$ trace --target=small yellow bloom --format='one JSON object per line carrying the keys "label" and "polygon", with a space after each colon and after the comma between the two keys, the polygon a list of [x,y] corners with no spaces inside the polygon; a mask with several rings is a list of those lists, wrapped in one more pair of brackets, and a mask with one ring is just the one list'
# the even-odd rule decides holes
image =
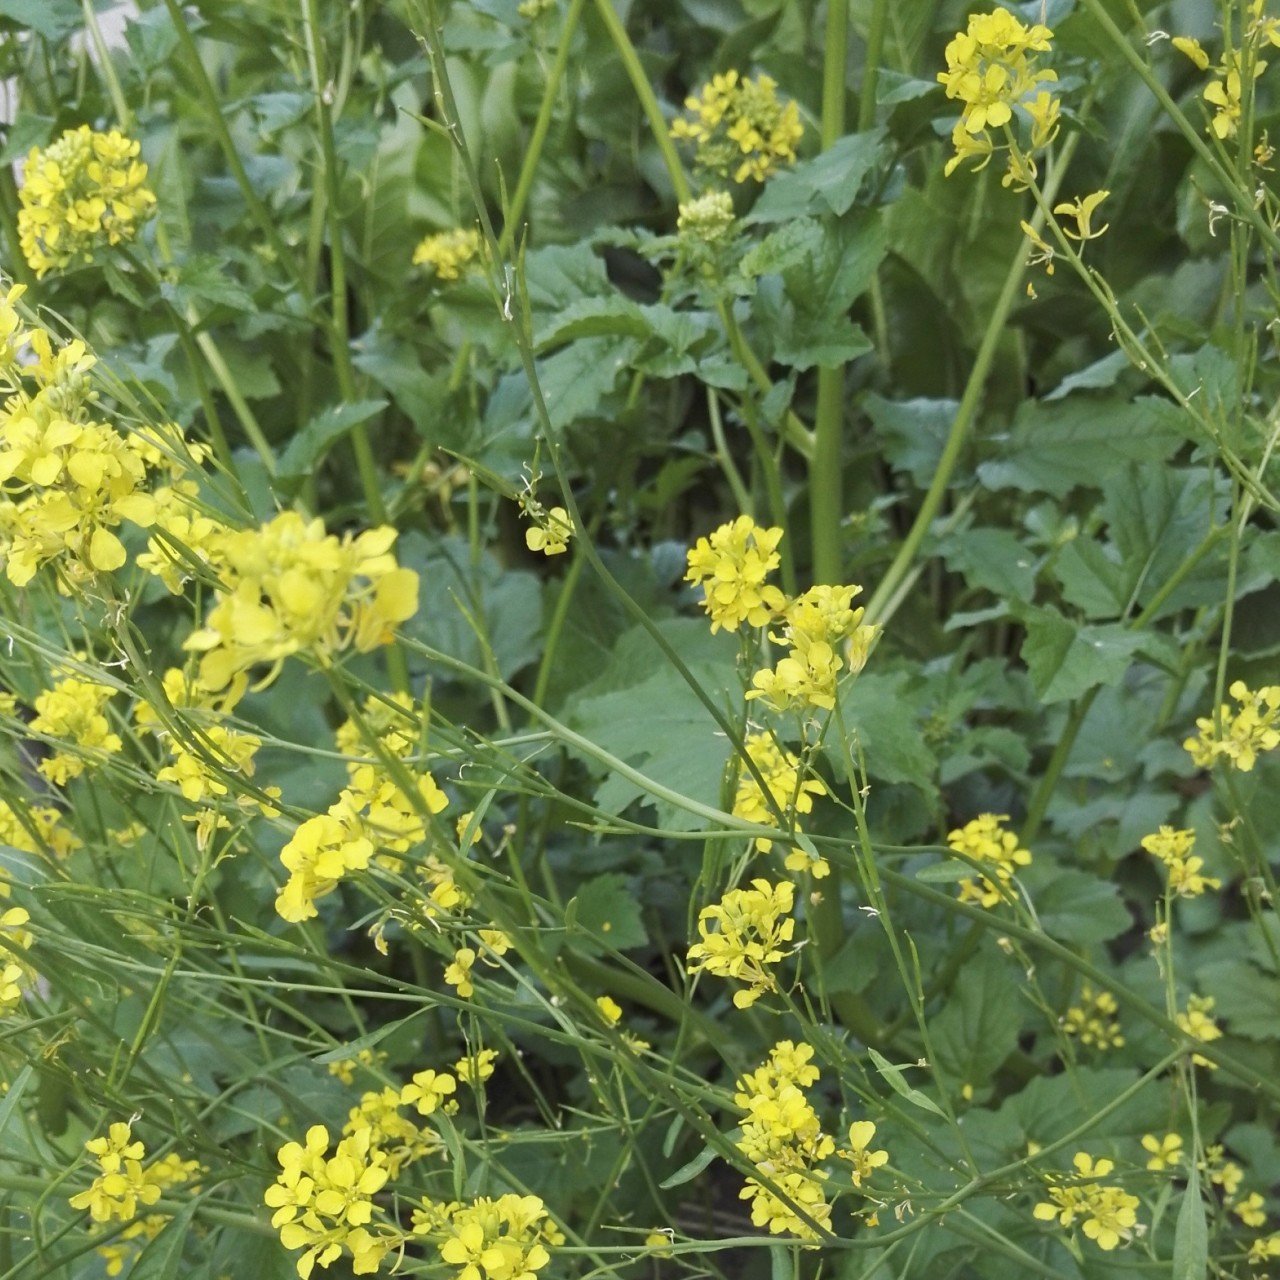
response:
{"label": "small yellow bloom", "polygon": [[1175,1133],[1170,1133],[1161,1138],[1151,1134],[1144,1135],[1140,1141],[1143,1148],[1150,1156],[1145,1167],[1151,1171],[1166,1171],[1181,1164],[1183,1157],[1181,1137]]}
{"label": "small yellow bloom", "polygon": [[1109,223],[1095,230],[1092,225],[1092,217],[1099,205],[1109,196],[1110,191],[1102,190],[1055,206],[1053,212],[1057,215],[1072,218],[1076,224],[1076,229],[1064,228],[1065,233],[1069,238],[1083,242],[1099,238],[1109,228]]}

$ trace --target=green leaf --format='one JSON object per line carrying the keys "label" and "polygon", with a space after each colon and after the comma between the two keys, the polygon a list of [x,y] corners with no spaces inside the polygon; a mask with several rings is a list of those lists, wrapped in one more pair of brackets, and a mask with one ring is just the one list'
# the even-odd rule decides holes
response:
{"label": "green leaf", "polygon": [[1019,409],[1009,435],[989,437],[994,459],[979,464],[978,475],[985,487],[1047,493],[1061,497],[1077,486],[1094,487],[1131,462],[1152,463],[1166,461],[1185,439],[1186,415],[1169,401],[1147,396],[1129,403],[1077,395],[1054,403],[1027,401]]}
{"label": "green leaf", "polygon": [[282,481],[301,480],[314,472],[332,445],[351,431],[354,427],[371,419],[387,407],[388,401],[384,399],[358,401],[331,406],[313,417],[292,439],[279,460],[277,478]]}
{"label": "green leaf", "polygon": [[611,949],[620,951],[642,946],[649,940],[638,902],[627,877],[612,873],[593,878],[583,884],[576,895],[576,923],[595,934]]}
{"label": "green leaf", "polygon": [[918,398],[893,402],[874,394],[867,394],[862,401],[862,406],[876,428],[881,452],[892,467],[907,472],[918,487],[927,487],[935,472],[958,407],[955,400]]}
{"label": "green leaf", "polygon": [[939,546],[939,553],[950,568],[961,573],[971,586],[987,590],[999,599],[1030,601],[1034,592],[1037,558],[1010,530],[995,528],[970,528],[952,534]]}
{"label": "green leaf", "polygon": [[1078,627],[1051,608],[1026,609],[1020,614],[1027,631],[1021,652],[1037,694],[1047,703],[1072,700],[1096,686],[1116,684],[1128,669],[1134,654],[1143,644],[1143,636],[1117,624]]}
{"label": "green leaf", "polygon": [[683,1185],[699,1175],[719,1157],[719,1153],[710,1146],[705,1146],[698,1154],[660,1183],[660,1189],[666,1190]]}
{"label": "green leaf", "polygon": [[[901,1068],[891,1063],[876,1050],[868,1046],[868,1053],[878,1072],[895,1093],[922,1109],[945,1119],[945,1114],[934,1102],[921,1092],[907,1084],[902,1075]],[[905,1064],[913,1067],[918,1064]]]}
{"label": "green leaf", "polygon": [[1121,935],[1132,927],[1133,919],[1121,898],[1116,884],[1087,872],[1073,869],[1057,869],[1048,884],[1033,893],[1036,913],[1046,933],[1055,939],[1074,945],[1086,945],[1104,942]]}
{"label": "green leaf", "polygon": [[224,306],[236,311],[252,312],[255,305],[252,296],[230,273],[230,264],[221,256],[205,253],[191,254],[179,267],[175,279],[162,281],[160,288],[161,295],[181,310],[198,301]]}
{"label": "green leaf", "polygon": [[34,1072],[34,1065],[26,1064],[12,1082],[0,1103],[0,1135],[3,1134],[14,1114],[24,1091]]}
{"label": "green leaf", "polygon": [[930,1022],[930,1030],[939,1068],[958,1083],[979,1084],[990,1079],[1016,1046],[1022,1023],[1022,1004],[1014,995],[1015,971],[998,953],[986,949],[964,966],[944,1007]]}
{"label": "green leaf", "polygon": [[0,0],[0,19],[5,19],[27,28],[48,40],[56,40],[79,28],[83,12],[75,0]]}
{"label": "green leaf", "polygon": [[135,1261],[129,1273],[130,1280],[172,1280],[179,1275],[183,1260],[184,1247],[190,1234],[191,1224],[199,1206],[199,1201],[193,1198],[186,1203],[164,1226],[156,1237],[145,1246]]}
{"label": "green leaf", "polygon": [[866,177],[878,161],[885,134],[882,128],[865,132],[846,135],[813,159],[799,162],[787,171],[774,175],[744,222],[749,223],[785,222],[811,214],[843,215],[854,205]]}
{"label": "green leaf", "polygon": [[[886,782],[911,783],[924,789],[930,789],[938,761],[925,740],[920,717],[919,695],[909,688],[911,677],[905,673],[884,674],[869,672],[861,675],[854,681],[845,701],[846,722],[866,756],[868,769],[874,777]],[[832,742],[826,748],[829,757],[842,768],[842,754]]]}
{"label": "green leaf", "polygon": [[1175,1228],[1171,1276],[1172,1280],[1205,1280],[1208,1269],[1208,1232],[1204,1206],[1200,1191],[1199,1172],[1193,1160],[1188,1167],[1188,1182],[1183,1194],[1176,1221]]}

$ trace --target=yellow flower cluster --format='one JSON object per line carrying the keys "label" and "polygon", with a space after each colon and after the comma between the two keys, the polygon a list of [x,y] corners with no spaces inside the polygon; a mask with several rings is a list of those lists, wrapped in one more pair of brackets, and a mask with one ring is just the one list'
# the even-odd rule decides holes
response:
{"label": "yellow flower cluster", "polygon": [[[125,520],[146,527],[156,520],[156,502],[145,486],[156,455],[155,443],[143,432],[123,436],[113,427],[89,416],[93,390],[89,374],[96,361],[79,339],[61,346],[41,328],[24,329],[15,307],[23,287],[15,285],[0,302],[0,384],[7,393],[0,415],[0,550],[10,582],[25,587],[45,563],[57,563],[59,588],[65,593],[99,573],[119,569],[126,561],[126,551],[116,531]],[[36,360],[19,366],[16,352],[27,344]]]}
{"label": "yellow flower cluster", "polygon": [[966,902],[975,902],[988,910],[1007,899],[1016,869],[1029,865],[1032,860],[1031,852],[1020,847],[1017,836],[1000,825],[1009,820],[1007,815],[982,814],[965,825],[948,833],[948,843],[951,849],[980,864],[984,872],[976,878],[967,878],[960,881],[959,900]]}
{"label": "yellow flower cluster", "polygon": [[[773,733],[749,733],[744,740],[745,751],[760,773],[774,804],[786,816],[811,813],[813,806],[813,796],[829,794],[822,779],[803,777],[801,759],[779,745]],[[732,814],[746,821],[763,825],[775,825],[776,818],[759,783],[745,766],[740,769]],[[784,866],[793,872],[811,871],[815,877],[822,878],[829,874],[829,866],[823,858],[812,859],[802,848],[794,847],[788,850]],[[773,846],[773,840],[761,836],[754,842],[759,852],[769,852]]]}
{"label": "yellow flower cluster", "polygon": [[[1191,994],[1186,1010],[1177,1013],[1175,1020],[1180,1029],[1189,1037],[1202,1043],[1209,1043],[1222,1037],[1223,1032],[1211,1015],[1215,1005],[1215,999]],[[1216,1070],[1216,1065],[1199,1053],[1192,1055],[1192,1062],[1196,1065]]]}
{"label": "yellow flower cluster", "polygon": [[266,1189],[265,1204],[275,1210],[271,1224],[280,1231],[281,1244],[288,1250],[304,1249],[296,1265],[298,1276],[305,1280],[317,1264],[326,1269],[346,1250],[351,1256],[355,1274],[375,1273],[386,1253],[398,1243],[398,1234],[369,1231],[376,1210],[372,1198],[388,1181],[385,1154],[373,1145],[371,1128],[360,1128],[340,1140],[330,1157],[330,1135],[322,1124],[309,1128],[304,1145],[291,1141],[277,1152],[281,1171],[275,1183]]}
{"label": "yellow flower cluster", "polygon": [[712,633],[722,628],[735,632],[743,623],[756,628],[770,623],[784,610],[786,602],[781,590],[765,581],[781,561],[776,548],[783,535],[782,528],[761,528],[748,516],[741,516],[735,520],[719,527],[707,538],[700,538],[688,554],[688,570],[684,578],[704,590],[704,608],[710,617]]}
{"label": "yellow flower cluster", "polygon": [[163,694],[172,710],[141,701],[133,713],[139,726],[154,733],[169,755],[170,762],[157,772],[157,781],[175,784],[185,801],[193,805],[198,847],[205,849],[215,830],[231,827],[228,809],[239,817],[256,813],[270,817],[277,813],[274,802],[281,795],[278,787],[267,787],[257,799],[242,786],[252,781],[255,771],[255,756],[262,743],[258,737],[217,722],[222,716],[229,716],[247,689],[247,677],[242,674],[217,693],[207,688],[194,676],[177,668],[169,668],[162,680]]}
{"label": "yellow flower cluster", "polygon": [[1123,1047],[1125,1040],[1117,1017],[1118,1007],[1116,999],[1110,992],[1096,990],[1087,982],[1082,985],[1079,1004],[1069,1007],[1062,1019],[1062,1027],[1065,1033],[1078,1038],[1083,1046],[1101,1051]]}
{"label": "yellow flower cluster", "polygon": [[[1246,48],[1224,51],[1222,59],[1213,69],[1213,77],[1202,91],[1203,100],[1214,110],[1208,129],[1221,141],[1236,137],[1242,119],[1246,80],[1257,80],[1268,64],[1256,55],[1256,44],[1263,40],[1280,47],[1280,24],[1274,19],[1263,19],[1254,24],[1246,34]],[[1176,36],[1171,43],[1192,61],[1200,71],[1208,71],[1212,61],[1197,39]],[[1254,6],[1255,17],[1261,17],[1261,6]]]}
{"label": "yellow flower cluster", "polygon": [[398,534],[387,526],[340,538],[325,532],[323,522],[287,510],[257,529],[229,531],[217,541],[216,560],[222,585],[204,626],[188,637],[183,648],[201,653],[199,678],[210,690],[220,690],[239,673],[265,663],[269,668],[256,687],[271,683],[287,657],[306,651],[325,664],[350,646],[363,653],[392,641],[395,626],[413,616],[418,602],[418,576],[411,570],[398,567],[391,549]]}
{"label": "yellow flower cluster", "polygon": [[469,1203],[425,1201],[413,1214],[413,1234],[434,1238],[441,1261],[457,1270],[452,1273],[454,1280],[530,1280],[551,1261],[550,1249],[563,1243],[564,1237],[549,1216],[543,1201],[537,1196],[508,1193],[494,1198],[482,1197]]}
{"label": "yellow flower cluster", "polygon": [[39,761],[37,768],[42,775],[57,786],[64,786],[68,781],[81,775],[94,757],[120,753],[123,746],[120,736],[112,730],[104,709],[115,691],[108,685],[72,673],[55,682],[52,688],[39,694],[33,704],[35,715],[30,724],[32,732],[56,740],[58,744],[50,755]]}
{"label": "yellow flower cluster", "polygon": [[79,262],[90,262],[101,248],[131,241],[156,204],[156,198],[146,185],[147,165],[139,160],[139,144],[116,131],[97,132],[84,125],[66,132],[47,148],[33,148],[26,159],[19,195],[18,226],[20,245],[29,266],[39,277]]}
{"label": "yellow flower cluster", "polygon": [[[1010,155],[1005,183],[1022,190],[1036,174],[1032,155],[1050,144],[1058,129],[1060,106],[1058,99],[1040,86],[1057,81],[1056,72],[1038,65],[1035,55],[1049,52],[1053,32],[1044,25],[1025,25],[1007,9],[997,9],[989,14],[971,14],[966,31],[955,36],[945,50],[947,70],[937,75],[949,98],[962,103],[962,116],[951,134],[955,153],[944,169],[948,176],[963,162],[976,159],[978,170],[986,166],[996,150],[1008,148]],[[1011,131],[1015,108],[1021,108],[1031,120],[1029,150],[1022,150]]]}
{"label": "yellow flower cluster", "polygon": [[696,165],[705,171],[742,183],[749,180],[764,181],[779,165],[795,163],[797,145],[804,133],[795,101],[779,102],[776,82],[765,74],[753,79],[740,76],[735,69],[716,75],[685,103],[686,114],[674,120],[670,131],[673,138],[691,141],[696,145]]}
{"label": "yellow flower cluster", "polygon": [[342,1084],[349,1086],[354,1083],[357,1072],[364,1070],[373,1071],[386,1061],[386,1053],[370,1048],[360,1049],[352,1058],[339,1059],[328,1064],[329,1074],[337,1078]]}
{"label": "yellow flower cluster", "polygon": [[1079,1218],[1084,1234],[1106,1252],[1132,1240],[1137,1222],[1138,1198],[1125,1192],[1122,1187],[1101,1184],[1099,1180],[1109,1175],[1114,1169],[1113,1161],[1103,1158],[1094,1161],[1087,1153],[1079,1152],[1072,1159],[1077,1180],[1069,1183],[1051,1176],[1046,1189],[1049,1199],[1034,1205],[1034,1215],[1037,1220],[1056,1223],[1070,1229]]}
{"label": "yellow flower cluster", "polygon": [[479,230],[473,229],[456,229],[428,235],[419,242],[414,251],[412,258],[413,265],[429,267],[438,279],[450,281],[459,279],[469,265],[481,252],[482,243]]}
{"label": "yellow flower cluster", "polygon": [[1190,898],[1199,896],[1207,890],[1218,890],[1221,886],[1221,880],[1202,875],[1203,859],[1192,855],[1195,837],[1193,830],[1178,830],[1162,824],[1157,833],[1144,837],[1141,842],[1142,848],[1163,863],[1167,869],[1169,890],[1175,895]]}
{"label": "yellow flower cluster", "polygon": [[[23,852],[63,857],[79,846],[80,841],[73,831],[63,824],[59,811],[49,806],[23,805],[16,809],[9,803],[0,798],[0,844]],[[0,898],[8,894],[7,886],[0,879]]]}
{"label": "yellow flower cluster", "polygon": [[387,1086],[379,1090],[365,1092],[357,1105],[350,1110],[348,1119],[341,1136],[348,1138],[367,1130],[370,1135],[370,1145],[382,1152],[388,1179],[394,1179],[410,1163],[443,1149],[443,1142],[434,1130],[420,1127],[400,1111],[406,1104],[403,1089]]}
{"label": "yellow flower cluster", "polygon": [[126,1266],[131,1265],[146,1244],[156,1237],[169,1220],[165,1214],[150,1214],[144,1217],[135,1219],[129,1223],[113,1238],[97,1246],[95,1252],[103,1261],[107,1276],[112,1277],[122,1274]]}
{"label": "yellow flower cluster", "polygon": [[744,623],[755,628],[781,621],[783,632],[769,637],[776,644],[788,646],[788,653],[775,667],[756,672],[747,699],[765,698],[774,709],[804,708],[833,709],[838,678],[844,670],[861,672],[880,629],[862,622],[865,610],[852,608],[852,601],[862,590],[857,586],[815,586],[791,601],[766,579],[781,562],[777,548],[784,532],[779,528],[760,528],[749,516],[741,516],[698,541],[688,554],[686,580],[703,589],[703,605],[711,619],[712,630],[736,630]]}
{"label": "yellow flower cluster", "polygon": [[[820,1120],[804,1091],[820,1081],[811,1046],[783,1040],[774,1045],[765,1063],[737,1080],[734,1102],[744,1113],[736,1146],[777,1188],[781,1196],[756,1178],[748,1178],[739,1198],[751,1201],[752,1223],[774,1234],[790,1234],[802,1239],[818,1239],[814,1224],[827,1229],[832,1212],[823,1188],[830,1175],[820,1165],[834,1155],[850,1164],[851,1186],[858,1188],[888,1161],[888,1152],[870,1148],[877,1128],[871,1121],[854,1121],[849,1130],[850,1148],[837,1151],[835,1141],[822,1130]],[[811,1222],[799,1215],[801,1209]]]}
{"label": "yellow flower cluster", "polygon": [[753,688],[746,694],[748,700],[763,697],[777,710],[808,707],[831,710],[835,704],[837,680],[846,667],[856,674],[863,668],[880,628],[862,623],[865,609],[852,607],[852,600],[863,590],[859,585],[834,586],[818,585],[786,604],[784,632],[770,637],[774,643],[788,646],[790,652],[772,668],[757,672],[753,677]]}
{"label": "yellow flower cluster", "polygon": [[1239,705],[1238,711],[1223,703],[1219,708],[1220,729],[1212,717],[1197,718],[1198,736],[1186,739],[1183,744],[1197,766],[1207,768],[1222,759],[1229,767],[1248,772],[1252,770],[1260,753],[1273,750],[1280,746],[1280,685],[1261,687],[1256,692],[1250,691],[1243,681],[1236,680],[1229,688],[1228,693]]}
{"label": "yellow flower cluster", "polygon": [[791,914],[794,904],[794,885],[785,881],[772,885],[763,878],[752,880],[750,889],[729,890],[719,902],[700,911],[697,927],[702,940],[688,948],[689,973],[706,972],[747,985],[733,995],[733,1004],[741,1010],[750,1007],[766,992],[778,989],[770,967],[793,953],[788,948],[794,933],[795,921]]}
{"label": "yellow flower cluster", "polygon": [[136,1217],[139,1205],[152,1205],[169,1189],[190,1181],[201,1171],[197,1161],[184,1161],[173,1153],[144,1166],[145,1145],[132,1137],[130,1121],[110,1124],[107,1136],[92,1139],[85,1144],[87,1151],[96,1158],[99,1172],[89,1188],[70,1197],[70,1207],[79,1210],[88,1209],[93,1222],[103,1223],[115,1220],[128,1222]]}

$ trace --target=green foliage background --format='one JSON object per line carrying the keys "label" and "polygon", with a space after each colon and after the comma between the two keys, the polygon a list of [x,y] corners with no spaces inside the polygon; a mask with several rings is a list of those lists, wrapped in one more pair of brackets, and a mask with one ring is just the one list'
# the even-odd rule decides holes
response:
{"label": "green foliage background", "polygon": [[[512,0],[440,4],[438,31],[458,120],[440,104],[424,6],[373,2],[143,4],[105,58],[77,0],[0,0],[0,67],[14,94],[0,170],[6,269],[17,281],[15,161],[79,122],[119,125],[141,141],[160,207],[137,252],[34,284],[28,301],[100,354],[119,404],[230,442],[245,519],[299,502],[337,528],[396,523],[399,559],[422,574],[423,607],[405,629],[408,673],[454,757],[449,817],[475,807],[490,835],[490,892],[531,929],[519,948],[530,982],[464,1005],[441,980],[443,957],[394,926],[382,955],[367,934],[381,900],[348,888],[323,901],[317,927],[287,927],[271,909],[288,824],[263,827],[252,851],[218,862],[199,895],[165,841],[174,797],[108,775],[63,797],[87,846],[57,867],[0,850],[36,928],[40,1003],[0,1031],[7,1098],[0,1105],[0,1277],[99,1277],[104,1266],[66,1196],[84,1184],[81,1147],[105,1119],[130,1115],[211,1169],[200,1198],[131,1269],[134,1278],[292,1275],[260,1204],[280,1144],[320,1122],[337,1129],[355,1099],[326,1064],[376,1044],[394,1076],[451,1062],[479,1037],[505,1055],[458,1176],[458,1195],[522,1184],[578,1235],[547,1276],[1107,1277],[1247,1275],[1248,1232],[1207,1182],[1146,1172],[1143,1133],[1222,1145],[1273,1209],[1280,1180],[1280,970],[1273,873],[1280,837],[1277,756],[1244,775],[1197,770],[1180,744],[1233,680],[1280,684],[1280,561],[1274,173],[1240,162],[1244,206],[1187,136],[1206,139],[1201,76],[1156,31],[1219,39],[1213,4],[1051,0],[1047,7],[1066,118],[1054,175],[1063,199],[1105,188],[1107,231],[1085,258],[1159,369],[1139,368],[1080,275],[1026,265],[1030,200],[1001,188],[999,168],[942,176],[953,109],[934,80],[968,8],[945,0],[852,3],[841,138],[820,150],[826,8],[803,0],[568,1],[529,19]],[[776,1002],[737,1012],[723,982],[690,983],[681,966],[697,910],[720,897],[747,842],[707,817],[733,806],[733,751],[706,702],[741,729],[750,668],[733,637],[711,634],[682,578],[688,544],[744,507],[783,527],[787,588],[830,577],[863,583],[885,638],[842,702],[847,734],[826,737],[817,768],[847,796],[846,747],[866,771],[865,822],[892,922],[876,919],[850,803],[820,803],[805,829],[837,869],[797,972],[804,1022]],[[705,1127],[734,1128],[726,1090],[780,1038],[809,1035],[824,1065],[823,1107],[874,1117],[892,1158],[878,1227],[843,1225],[841,1243],[809,1253],[755,1237]],[[807,129],[795,167],[737,195],[739,236],[717,275],[673,267],[678,188],[635,77],[668,122],[705,78],[728,67],[771,74]],[[258,782],[280,786],[294,815],[324,810],[342,781],[328,744],[344,713],[315,674],[296,664],[242,709],[265,743]],[[1077,1148],[1116,1157],[1147,1233],[1113,1254],[1031,1218],[1042,1188],[1027,1151],[1078,1134],[1046,1167],[1061,1170]],[[1007,814],[1036,858],[1022,879],[1032,923],[957,904],[945,833],[981,812]],[[1176,973],[1163,980],[1146,937],[1164,885],[1138,841],[1163,823],[1189,829],[1222,891],[1174,907]],[[476,223],[475,179],[503,253],[455,283],[409,267],[423,234]],[[535,465],[544,501],[577,500],[580,535],[565,558],[531,556],[512,500]],[[1125,1045],[1096,1054],[1065,1037],[1059,1020],[1087,983],[1117,993]],[[1194,1071],[1169,1016],[1194,992],[1216,1000],[1218,1069]],[[3,586],[11,634],[72,644],[71,615]],[[131,613],[161,672],[183,638],[173,601],[152,588]],[[655,1054],[635,1069],[581,1001],[606,992]],[[1278,124],[1274,81],[1258,80],[1253,139]],[[106,833],[135,817],[150,829],[141,850],[113,851]],[[384,657],[350,662],[352,686],[390,687]],[[0,664],[7,688],[28,688],[34,669],[22,646]],[[656,1257],[644,1235],[669,1226],[687,1247]],[[14,729],[2,786],[27,786]],[[893,945],[915,966],[909,1000]]]}

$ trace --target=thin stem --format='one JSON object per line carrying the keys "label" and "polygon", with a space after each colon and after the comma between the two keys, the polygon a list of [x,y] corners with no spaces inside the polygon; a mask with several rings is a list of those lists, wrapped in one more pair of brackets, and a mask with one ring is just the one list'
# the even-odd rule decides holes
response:
{"label": "thin stem", "polygon": [[[815,582],[833,584],[840,581],[842,566],[843,475],[841,453],[844,401],[845,363],[818,368],[814,445],[809,467],[811,538],[813,562],[812,571]],[[821,136],[823,150],[830,148],[844,133],[847,89],[845,81],[848,50],[848,0],[828,0],[823,81]]]}
{"label": "thin stem", "polygon": [[500,251],[505,255],[513,245],[528,201],[554,112],[555,105],[566,70],[575,34],[586,0],[571,0],[560,35],[558,47],[544,88],[543,95],[511,201],[505,215],[505,222],[499,241]]}
{"label": "thin stem", "polygon": [[[886,601],[891,598],[910,568],[944,500],[949,482],[975,422],[988,377],[1026,266],[1029,245],[1024,240],[1017,248],[990,316],[940,459],[924,499],[906,538],[867,605],[866,619],[869,623],[880,619]],[[1045,185],[1045,204],[1052,203],[1082,134],[1076,133],[1068,139]],[[1044,212],[1037,209],[1030,224],[1036,231],[1044,225]]]}

